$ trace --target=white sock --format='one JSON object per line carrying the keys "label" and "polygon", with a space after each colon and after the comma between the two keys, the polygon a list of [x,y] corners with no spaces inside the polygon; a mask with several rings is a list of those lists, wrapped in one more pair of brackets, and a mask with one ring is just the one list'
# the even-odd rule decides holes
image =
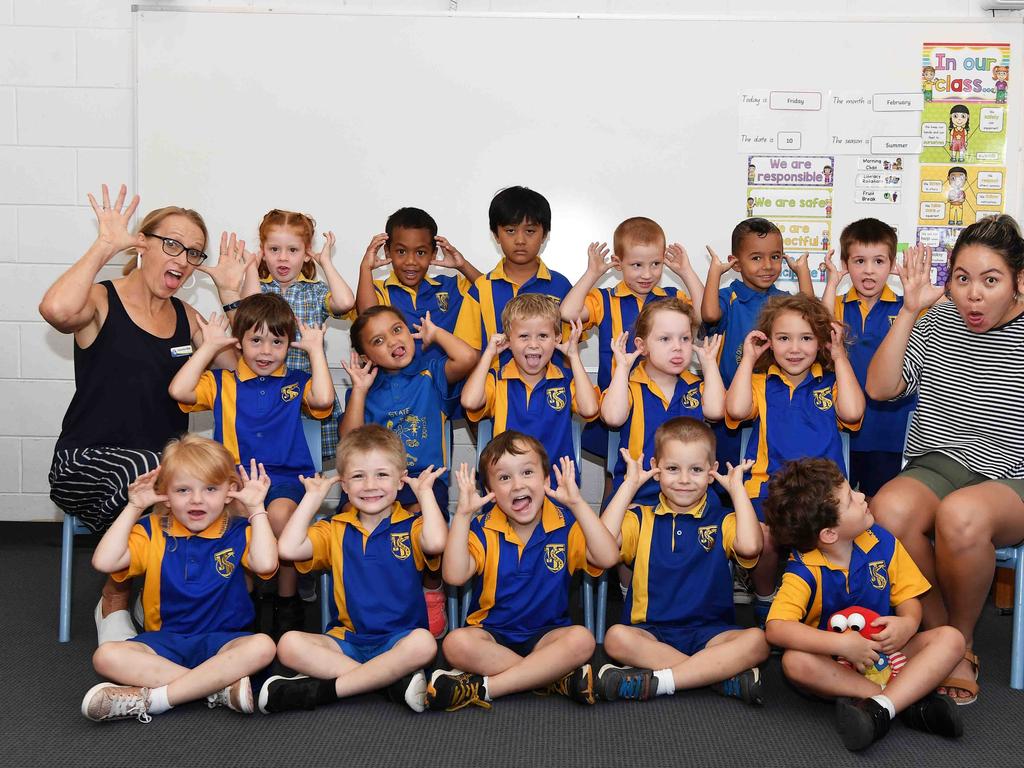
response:
{"label": "white sock", "polygon": [[488,686],[489,676],[482,676],[483,684],[483,696],[484,700],[490,702],[492,700],[488,692]]}
{"label": "white sock", "polygon": [[433,588],[426,587],[422,588],[424,593],[433,592],[441,592],[444,585],[439,585]]}
{"label": "white sock", "polygon": [[628,592],[628,585],[620,583],[619,585],[623,600],[625,600],[627,596]]}
{"label": "white sock", "polygon": [[654,695],[672,695],[675,691],[674,677],[671,669],[667,668],[666,669],[654,671],[654,676],[657,683],[657,689]]}
{"label": "white sock", "polygon": [[878,703],[887,710],[891,719],[895,719],[896,713],[893,702],[888,697],[883,694],[878,694],[870,698]]}
{"label": "white sock", "polygon": [[774,592],[766,596],[755,593],[754,597],[758,602],[767,603],[769,604],[773,602],[775,596]]}
{"label": "white sock", "polygon": [[168,702],[167,685],[151,689],[150,694],[150,701],[148,711],[152,715],[163,713],[171,709],[172,705]]}

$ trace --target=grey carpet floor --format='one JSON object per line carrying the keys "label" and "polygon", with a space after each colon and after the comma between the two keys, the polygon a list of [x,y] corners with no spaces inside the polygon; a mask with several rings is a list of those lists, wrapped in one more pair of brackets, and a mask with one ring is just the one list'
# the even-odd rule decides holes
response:
{"label": "grey carpet floor", "polygon": [[498,701],[490,711],[475,708],[452,713],[416,713],[376,696],[366,696],[313,711],[249,717],[199,704],[184,705],[143,725],[133,720],[99,724],[84,719],[78,710],[84,692],[98,681],[89,661],[96,640],[91,615],[103,580],[88,564],[95,538],[79,536],[76,542],[72,642],[62,646],[57,640],[60,541],[58,525],[0,523],[1,617],[0,765],[143,766],[417,766],[631,766],[879,766],[1024,766],[1024,693],[1009,689],[1010,619],[988,605],[981,622],[976,649],[982,661],[982,697],[964,710],[966,736],[955,742],[910,731],[897,723],[884,741],[856,756],[845,751],[834,730],[831,707],[801,698],[783,682],[777,657],[766,665],[766,705],[756,709],[702,690],[642,703],[617,703],[583,707],[564,699],[522,695]]}

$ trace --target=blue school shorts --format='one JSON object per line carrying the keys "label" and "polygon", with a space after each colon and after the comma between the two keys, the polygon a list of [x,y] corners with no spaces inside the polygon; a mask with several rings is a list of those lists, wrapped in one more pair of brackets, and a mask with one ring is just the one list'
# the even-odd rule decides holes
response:
{"label": "blue school shorts", "polygon": [[143,643],[160,656],[186,668],[194,668],[216,655],[225,644],[240,637],[252,636],[253,632],[243,631],[230,631],[188,635],[159,630],[139,634],[128,640]]}
{"label": "blue school shorts", "polygon": [[361,664],[365,663],[390,650],[401,640],[412,632],[412,628],[392,634],[381,639],[375,638],[371,639],[359,638],[353,633],[348,633],[346,639],[340,639],[332,635],[326,635],[338,644],[339,648],[345,656]]}
{"label": "blue school shorts", "polygon": [[298,504],[302,499],[305,493],[305,489],[301,482],[296,478],[288,478],[272,482],[265,499],[265,505],[269,505],[273,501],[280,498],[286,498],[291,500]]}
{"label": "blue school shorts", "polygon": [[875,496],[886,483],[896,477],[902,470],[902,452],[868,451],[856,451],[850,450],[850,484],[869,497]]}
{"label": "blue school shorts", "polygon": [[731,624],[712,624],[683,627],[664,624],[654,624],[644,623],[632,625],[653,634],[658,641],[669,645],[684,654],[690,656],[704,649],[708,642],[721,633],[732,630],[741,630],[739,626]]}
{"label": "blue school shorts", "polygon": [[511,650],[519,656],[525,657],[532,653],[538,643],[545,635],[554,630],[562,627],[559,626],[550,626],[541,630],[524,640],[515,640],[485,627],[480,627],[491,635],[498,644]]}

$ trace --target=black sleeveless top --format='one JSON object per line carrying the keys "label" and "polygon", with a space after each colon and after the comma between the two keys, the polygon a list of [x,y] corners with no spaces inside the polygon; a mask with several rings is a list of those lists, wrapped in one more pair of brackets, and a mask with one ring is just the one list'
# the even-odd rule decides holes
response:
{"label": "black sleeveless top", "polygon": [[104,323],[92,344],[84,349],[74,344],[74,360],[76,391],[65,415],[55,450],[104,446],[161,451],[167,441],[188,430],[188,417],[168,394],[168,385],[191,354],[190,330],[186,311],[181,301],[172,296],[171,301],[176,313],[176,324],[172,337],[164,339],[150,334],[132,321],[111,281],[102,281],[108,295],[108,312]]}

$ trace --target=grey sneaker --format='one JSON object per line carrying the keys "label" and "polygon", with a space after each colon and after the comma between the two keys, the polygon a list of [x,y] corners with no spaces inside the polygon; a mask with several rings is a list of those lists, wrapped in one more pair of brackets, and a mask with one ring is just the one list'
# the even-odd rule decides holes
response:
{"label": "grey sneaker", "polygon": [[148,713],[150,689],[133,686],[120,686],[107,682],[96,685],[88,691],[83,699],[81,709],[83,715],[89,719],[98,722],[121,719],[134,718],[143,723],[149,723],[153,717]]}
{"label": "grey sneaker", "polygon": [[243,714],[253,714],[255,707],[250,678],[245,676],[221,690],[206,697],[208,708],[224,707]]}

